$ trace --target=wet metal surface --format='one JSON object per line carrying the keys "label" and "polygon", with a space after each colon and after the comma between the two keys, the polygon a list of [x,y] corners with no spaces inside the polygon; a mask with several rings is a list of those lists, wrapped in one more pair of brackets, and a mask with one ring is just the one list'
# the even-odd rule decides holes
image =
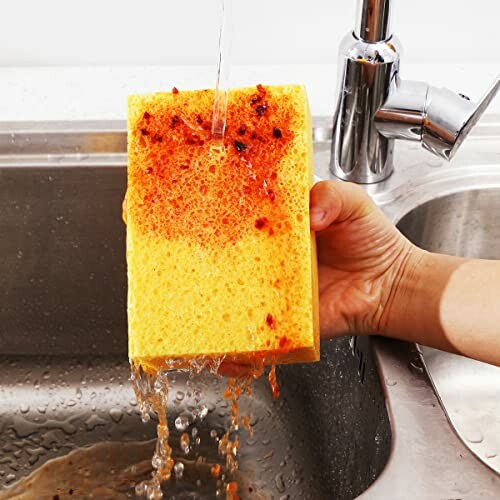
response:
{"label": "wet metal surface", "polygon": [[[49,459],[66,454],[75,447],[99,442],[147,442],[154,434],[154,423],[142,424],[128,380],[129,370],[126,355],[124,228],[120,218],[125,182],[125,123],[73,123],[0,124],[0,233],[8,236],[0,241],[0,488],[25,476]],[[279,367],[278,373],[283,397],[273,402],[266,381],[259,381],[245,409],[256,418],[256,443],[243,446],[242,464],[251,480],[258,477],[260,490],[277,498],[350,499],[360,494],[367,499],[406,498],[410,490],[414,498],[500,498],[500,476],[475,457],[492,453],[475,434],[461,440],[446,417],[447,397],[458,396],[451,379],[439,385],[432,363],[432,354],[424,350],[424,365],[416,345],[379,338],[324,342],[321,364]],[[498,231],[495,220],[500,190],[500,119],[486,116],[449,166],[410,144],[395,148],[396,172],[384,182],[365,187],[389,218],[417,243],[432,250],[469,256],[498,258]],[[469,387],[462,404],[481,407],[476,416],[490,412],[482,399],[497,389],[496,378],[485,372],[477,380],[467,361],[458,358],[446,366]],[[329,178],[331,117],[315,119],[315,169],[319,178]],[[201,440],[211,426],[225,426],[228,408],[220,408],[221,380],[203,390],[210,409]],[[187,398],[172,403],[171,422],[189,405]],[[487,430],[483,432],[483,442],[490,442]],[[461,422],[450,417],[457,430]],[[180,386],[169,393],[174,398]]]}
{"label": "wet metal surface", "polygon": [[[0,489],[29,474],[51,458],[62,456],[79,447],[102,442],[146,442],[155,436],[155,423],[142,424],[128,376],[126,315],[125,311],[126,285],[124,241],[125,228],[121,220],[121,207],[126,181],[124,129],[114,125],[108,130],[101,124],[28,124],[13,130],[6,124],[0,126],[0,233],[7,236],[0,239],[0,461]],[[321,363],[278,368],[281,398],[274,402],[265,378],[255,384],[253,396],[242,401],[242,413],[252,415],[256,435],[243,443],[241,465],[256,488],[274,498],[347,499],[357,496],[368,487],[381,472],[389,454],[391,444],[389,420],[382,391],[369,343],[364,346],[362,360],[354,357],[347,338],[323,343]],[[210,410],[205,420],[198,425],[202,447],[210,442],[210,430],[226,428],[230,412],[223,399],[225,380],[205,381],[202,400]],[[172,402],[169,418],[173,432],[174,454],[179,452],[175,418],[188,410],[189,397],[176,398],[178,393],[187,391],[181,375],[169,392]],[[208,460],[217,460],[215,445],[207,450]]]}
{"label": "wet metal surface", "polygon": [[[463,441],[479,459],[500,474],[500,368],[463,357],[424,347],[423,355],[427,369],[434,384],[450,421]],[[430,251],[471,258],[500,259],[500,188],[492,188],[456,193],[430,201],[413,210],[400,221],[399,227],[404,234],[417,245]]]}

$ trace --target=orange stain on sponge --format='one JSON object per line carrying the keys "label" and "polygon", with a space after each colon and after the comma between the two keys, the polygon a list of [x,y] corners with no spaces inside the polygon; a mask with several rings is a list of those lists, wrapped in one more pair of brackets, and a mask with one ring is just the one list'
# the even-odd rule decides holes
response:
{"label": "orange stain on sponge", "polygon": [[130,96],[128,116],[128,187],[124,212],[127,222],[129,357],[147,367],[158,367],[170,361],[182,366],[194,358],[224,356],[226,360],[242,364],[315,361],[319,359],[319,333],[315,239],[309,228],[309,191],[313,181],[312,135],[310,114],[305,89],[300,86],[260,86],[231,90],[229,94],[226,132],[223,145],[214,143],[210,133],[214,94],[213,90],[172,92]]}

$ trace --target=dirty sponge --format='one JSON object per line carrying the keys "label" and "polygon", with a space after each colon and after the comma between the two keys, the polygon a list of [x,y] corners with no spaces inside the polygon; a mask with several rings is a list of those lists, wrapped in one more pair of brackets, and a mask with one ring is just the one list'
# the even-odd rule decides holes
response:
{"label": "dirty sponge", "polygon": [[167,360],[185,363],[194,358],[223,356],[230,361],[247,364],[315,361],[319,359],[319,338],[315,241],[309,225],[309,191],[313,181],[312,137],[310,116],[305,89],[300,86],[260,86],[231,90],[229,94],[226,132],[222,147],[211,138],[211,124],[214,95],[213,90],[172,92],[130,96],[128,119],[128,185],[124,215],[127,221],[129,358],[146,366],[160,366]]}

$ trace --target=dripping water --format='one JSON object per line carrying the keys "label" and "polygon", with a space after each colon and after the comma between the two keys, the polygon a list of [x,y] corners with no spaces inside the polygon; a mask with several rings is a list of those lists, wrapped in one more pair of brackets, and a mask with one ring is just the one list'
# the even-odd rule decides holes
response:
{"label": "dripping water", "polygon": [[[209,410],[207,405],[203,403],[201,391],[196,386],[201,375],[207,374],[220,379],[219,368],[224,358],[197,358],[189,360],[189,368],[180,369],[165,359],[165,366],[155,372],[146,372],[138,365],[131,363],[131,379],[143,420],[148,421],[153,414],[157,420],[157,440],[153,457],[151,478],[137,483],[135,490],[136,495],[142,498],[161,499],[166,488],[170,489],[172,476],[176,480],[183,478],[185,462],[198,456],[202,449],[196,448],[200,443],[198,427],[194,427],[194,423],[201,425]],[[218,432],[214,430],[210,433],[210,441],[216,448],[221,463],[215,462],[210,465],[210,475],[215,484],[216,496],[225,495],[227,499],[237,498],[238,484],[241,480],[239,473],[240,431],[244,430],[252,437],[255,423],[249,416],[241,415],[239,409],[239,402],[242,396],[251,394],[251,383],[264,374],[264,362],[257,362],[249,368],[247,375],[239,378],[229,378],[224,395],[225,399],[230,405],[230,417],[228,426],[219,438]],[[193,398],[196,404],[189,414],[180,414],[173,422],[176,430],[180,432],[179,443],[182,458],[175,460],[172,454],[172,436],[169,430],[167,410],[169,389],[173,380],[179,372],[187,373],[188,379],[182,392],[182,398],[187,397]],[[269,380],[273,395],[277,398],[278,392],[277,384],[273,365],[270,372]],[[178,400],[179,391],[171,399]],[[205,443],[204,451],[208,451],[206,447],[209,443]],[[212,411],[216,409],[213,404]]]}

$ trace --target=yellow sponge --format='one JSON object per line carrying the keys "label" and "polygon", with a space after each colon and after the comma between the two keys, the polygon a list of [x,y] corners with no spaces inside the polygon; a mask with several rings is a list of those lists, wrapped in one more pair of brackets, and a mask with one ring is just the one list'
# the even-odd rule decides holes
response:
{"label": "yellow sponge", "polygon": [[305,90],[302,86],[260,86],[230,90],[224,148],[215,148],[211,135],[211,122],[214,94],[212,90],[172,92],[130,96],[128,119],[128,187],[126,199],[128,282],[129,358],[146,366],[156,367],[170,359],[182,364],[193,358],[225,356],[228,361],[247,364],[258,362],[273,363],[314,361],[319,359],[319,338],[315,241],[309,225],[309,192],[313,179],[311,120]]}

